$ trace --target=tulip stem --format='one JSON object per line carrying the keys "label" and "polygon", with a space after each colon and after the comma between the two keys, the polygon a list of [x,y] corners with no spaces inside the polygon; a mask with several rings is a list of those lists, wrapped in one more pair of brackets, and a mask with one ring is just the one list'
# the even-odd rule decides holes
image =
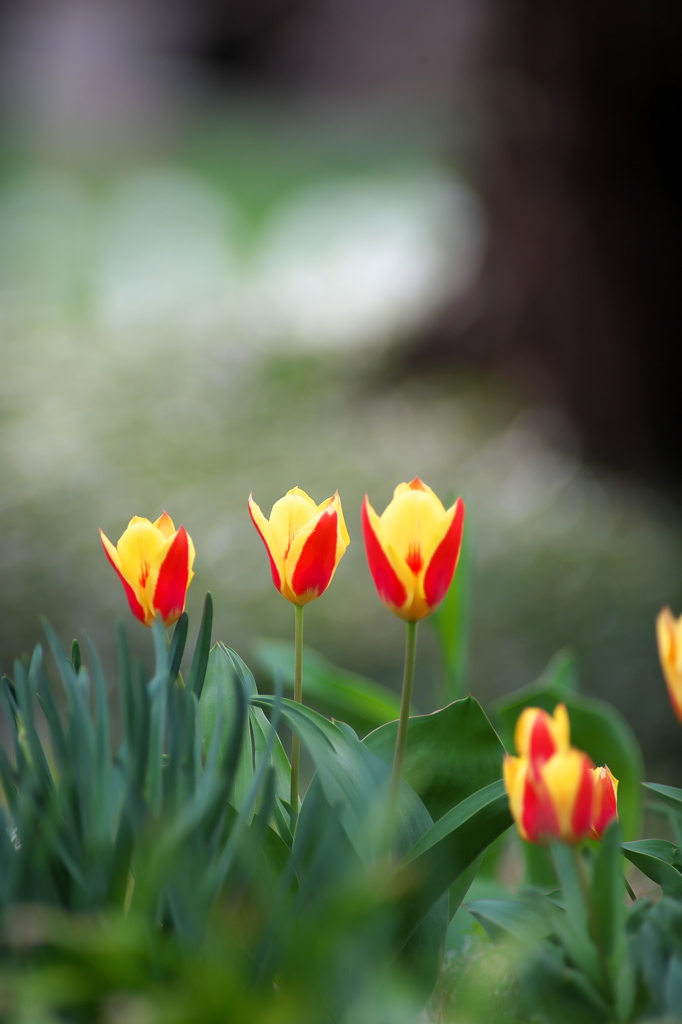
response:
{"label": "tulip stem", "polygon": [[[302,659],[303,637],[304,605],[295,604],[295,653],[294,676],[294,702],[302,704]],[[298,815],[299,803],[299,778],[300,756],[300,738],[295,733],[292,738],[291,763],[291,789],[290,802],[294,815]]]}
{"label": "tulip stem", "polygon": [[391,829],[396,809],[406,748],[416,661],[417,631],[418,621],[406,621],[406,644],[403,683],[402,689],[400,713],[392,771],[388,821]]}

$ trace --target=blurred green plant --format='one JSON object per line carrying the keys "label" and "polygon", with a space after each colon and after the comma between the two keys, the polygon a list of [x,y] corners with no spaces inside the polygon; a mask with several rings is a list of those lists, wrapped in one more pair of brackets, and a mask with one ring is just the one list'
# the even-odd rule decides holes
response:
{"label": "blurred green plant", "polygon": [[[153,626],[155,665],[151,678],[131,656],[124,629],[119,630],[118,686],[122,735],[113,743],[111,696],[95,649],[88,643],[88,669],[75,642],[69,659],[49,625],[44,626],[63,694],[46,673],[41,646],[2,681],[0,698],[13,750],[0,749],[0,779],[5,797],[0,834],[0,1017],[10,1021],[143,1019],[148,1020],[413,1020],[436,984],[447,925],[470,881],[472,865],[511,821],[499,778],[502,747],[473,698],[414,722],[393,834],[387,838],[385,823],[391,725],[363,744],[351,728],[275,694],[259,696],[251,673],[236,653],[219,643],[211,647],[212,602],[208,595],[185,686],[179,675],[188,633],[187,615],[180,617],[168,646],[162,625]],[[317,770],[297,816],[288,802],[290,765],[276,730],[280,722],[299,735]],[[423,762],[430,744],[439,751],[435,783],[425,786]],[[446,742],[452,730],[461,730],[463,746]]]}

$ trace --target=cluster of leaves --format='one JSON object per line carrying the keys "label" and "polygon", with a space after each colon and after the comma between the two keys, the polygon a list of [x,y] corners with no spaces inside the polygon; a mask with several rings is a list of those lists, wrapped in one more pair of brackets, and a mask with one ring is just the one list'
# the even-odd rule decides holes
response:
{"label": "cluster of leaves", "polygon": [[[211,641],[212,603],[208,596],[186,679],[180,675],[188,634],[187,616],[180,617],[169,646],[161,626],[153,628],[154,672],[132,660],[124,630],[120,629],[117,679],[112,688],[90,644],[85,667],[77,642],[68,657],[47,625],[47,644],[57,672],[47,673],[41,646],[1,682],[0,696],[8,743],[0,748],[0,1020],[16,1024],[138,1021],[149,1024],[220,1022],[406,1024],[416,1019],[436,986],[427,1019],[598,1024],[679,1020],[682,1009],[682,790],[650,784],[646,792],[668,818],[670,839],[640,839],[642,758],[628,724],[610,707],[580,695],[573,661],[560,655],[538,682],[492,708],[494,728],[476,700],[461,695],[466,665],[467,574],[461,574],[434,619],[445,662],[445,707],[411,718],[400,799],[389,839],[385,813],[396,730],[396,699],[367,679],[337,669],[312,651],[305,654],[304,689],[320,705],[359,729],[283,698],[293,663],[292,645],[262,641],[255,655],[275,680],[274,695],[258,693],[252,673],[233,650]],[[553,707],[561,700],[569,707],[573,742],[618,776],[620,821],[584,850],[535,848],[506,832],[511,820],[500,776],[504,742],[511,750],[514,723],[523,706]],[[314,774],[298,812],[290,805],[290,765],[280,738],[281,726],[300,736]],[[661,889],[657,899],[627,896],[623,866],[628,860]],[[523,849],[524,881],[514,894],[500,884],[514,850]]]}
{"label": "cluster of leaves", "polygon": [[[1,700],[13,750],[0,749],[0,776],[6,804],[0,836],[0,1018],[11,1021],[142,1019],[152,1021],[406,1021],[414,1018],[434,987],[446,931],[485,849],[511,823],[500,777],[502,744],[476,701],[469,697],[412,723],[408,760],[390,850],[387,846],[385,810],[396,723],[381,726],[362,742],[351,728],[281,697],[258,694],[250,671],[232,650],[210,642],[212,610],[209,597],[185,683],[179,674],[189,627],[183,615],[168,647],[162,627],[154,628],[155,666],[151,679],[130,656],[124,630],[119,633],[118,686],[121,737],[112,742],[113,700],[95,651],[89,648],[87,669],[75,643],[69,659],[49,627],[45,630],[59,680],[53,684],[45,669],[41,647],[2,682]],[[316,770],[298,815],[289,804],[290,767],[276,728],[282,723],[300,736]]]}

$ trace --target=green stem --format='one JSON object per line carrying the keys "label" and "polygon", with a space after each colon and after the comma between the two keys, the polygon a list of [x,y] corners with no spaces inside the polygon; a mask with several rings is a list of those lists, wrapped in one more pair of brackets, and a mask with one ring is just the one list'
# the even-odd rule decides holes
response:
{"label": "green stem", "polygon": [[[304,606],[296,604],[295,609],[295,654],[294,677],[294,701],[302,704],[302,662]],[[300,739],[295,733],[292,738],[291,765],[291,790],[290,801],[294,815],[298,815],[299,800]]]}
{"label": "green stem", "polygon": [[406,626],[406,643],[403,681],[399,722],[392,771],[388,821],[391,830],[397,805],[407,741],[415,671],[418,621],[407,621]]}
{"label": "green stem", "polygon": [[584,861],[578,846],[573,846],[573,852],[587,912],[587,918],[589,933],[598,955],[603,989],[604,993],[612,1003],[613,995],[611,985],[611,977],[607,958],[604,950],[597,919],[595,913],[591,893],[590,882],[587,875]]}

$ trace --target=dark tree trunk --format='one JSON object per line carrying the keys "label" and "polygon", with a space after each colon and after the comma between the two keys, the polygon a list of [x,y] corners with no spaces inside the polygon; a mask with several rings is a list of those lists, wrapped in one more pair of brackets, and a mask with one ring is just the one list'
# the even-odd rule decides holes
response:
{"label": "dark tree trunk", "polygon": [[495,36],[487,75],[491,141],[485,160],[483,188],[491,222],[487,252],[475,289],[465,300],[453,305],[413,353],[413,365],[428,366],[472,360],[505,372],[526,398],[551,397],[564,406],[581,432],[587,454],[623,467],[648,473],[671,465],[682,476],[682,423],[678,416],[682,371],[682,209],[682,147],[675,148],[680,127],[682,8],[676,0],[633,0],[629,3],[572,0],[498,0],[491,19]]}

